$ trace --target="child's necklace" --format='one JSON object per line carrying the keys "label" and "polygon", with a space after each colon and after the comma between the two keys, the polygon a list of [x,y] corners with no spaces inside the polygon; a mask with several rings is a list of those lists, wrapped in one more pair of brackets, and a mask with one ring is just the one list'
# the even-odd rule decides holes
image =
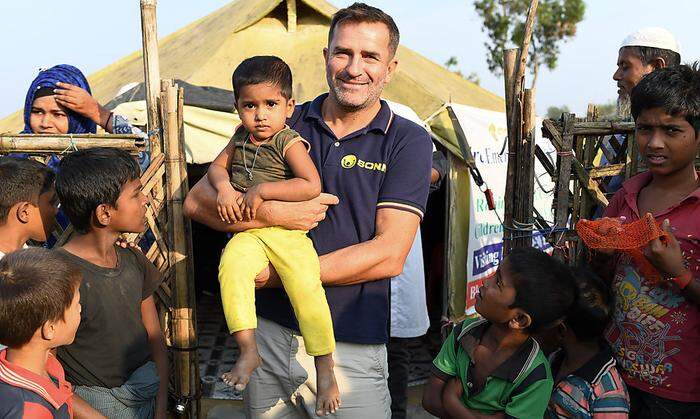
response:
{"label": "child's necklace", "polygon": [[249,137],[248,135],[244,141],[243,148],[243,157],[244,169],[248,175],[249,180],[252,181],[253,179],[253,174],[259,149],[262,144],[257,145],[251,167],[252,168],[248,169],[246,161],[246,157],[245,153],[246,147],[247,142],[248,142]]}

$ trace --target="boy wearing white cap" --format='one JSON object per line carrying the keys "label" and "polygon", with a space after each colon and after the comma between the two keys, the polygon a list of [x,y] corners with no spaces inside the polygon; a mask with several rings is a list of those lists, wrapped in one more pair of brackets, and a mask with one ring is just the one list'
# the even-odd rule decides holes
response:
{"label": "boy wearing white cap", "polygon": [[[631,91],[644,76],[659,68],[672,67],[679,65],[681,60],[679,44],[674,37],[668,30],[657,27],[647,27],[638,30],[627,36],[623,41],[620,48],[617,63],[617,69],[613,75],[613,79],[617,82],[619,98],[618,102],[619,108],[629,109],[629,99]],[[629,115],[628,111],[621,116]]]}

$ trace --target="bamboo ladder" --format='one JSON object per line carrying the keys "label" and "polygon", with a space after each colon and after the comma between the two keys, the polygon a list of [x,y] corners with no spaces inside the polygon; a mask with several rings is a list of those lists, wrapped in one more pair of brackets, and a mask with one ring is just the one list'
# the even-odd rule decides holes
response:
{"label": "bamboo ladder", "polygon": [[[156,15],[156,0],[140,0],[143,54],[148,122],[148,143],[152,162],[141,175],[142,191],[148,200],[146,215],[148,227],[145,233],[128,235],[127,239],[137,241],[147,235],[154,239],[149,248],[143,250],[147,257],[163,273],[164,281],[156,293],[161,321],[170,354],[171,375],[170,394],[175,396],[175,412],[191,418],[198,418],[200,388],[195,317],[196,313],[193,270],[191,224],[183,215],[183,201],[188,191],[183,132],[183,90],[170,80],[161,80],[159,73]],[[97,147],[111,147],[125,150],[135,155],[147,148],[146,142],[136,135],[93,134],[83,135],[71,135],[1,134],[0,139],[0,155],[11,153],[27,153],[33,156],[61,155],[75,151]],[[65,243],[73,232],[70,226],[56,231],[57,245]]]}

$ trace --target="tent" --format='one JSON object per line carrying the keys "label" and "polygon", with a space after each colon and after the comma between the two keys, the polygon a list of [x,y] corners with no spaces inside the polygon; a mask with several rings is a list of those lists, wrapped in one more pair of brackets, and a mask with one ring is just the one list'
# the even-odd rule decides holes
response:
{"label": "tent", "polygon": [[[290,64],[294,77],[294,96],[299,102],[307,101],[327,90],[323,67],[322,48],[326,46],[329,23],[336,8],[323,0],[237,0],[159,40],[161,77],[179,79],[195,85],[231,89],[231,72],[242,60],[253,55],[277,55]],[[423,120],[447,102],[451,101],[480,108],[500,111],[505,108],[502,98],[468,81],[406,47],[400,46],[397,54],[399,65],[396,76],[384,92],[384,98],[410,106]],[[114,98],[122,86],[143,80],[143,66],[140,50],[111,64],[88,77],[95,96],[102,104]],[[22,128],[21,115],[19,111],[0,121],[0,132],[18,131]]]}
{"label": "tent", "polygon": [[[185,104],[184,117],[187,160],[191,163],[209,162],[227,142],[238,120],[223,95],[231,88],[230,76],[233,70],[243,59],[255,55],[278,55],[290,65],[294,78],[294,97],[299,102],[307,101],[327,90],[322,53],[326,43],[331,16],[337,9],[324,0],[236,0],[158,41],[161,77],[178,79],[185,88]],[[488,91],[401,45],[396,53],[399,64],[396,74],[383,93],[383,99],[409,107],[423,121],[443,118],[443,103],[451,102],[491,111],[504,112],[504,102],[501,97]],[[449,125],[442,128],[435,126],[440,133],[436,138],[450,151],[451,170],[447,181],[449,194],[448,202],[447,243],[458,243],[458,248],[447,248],[446,276],[449,284],[449,316],[455,318],[464,313],[466,242],[469,196],[469,175],[457,149],[450,146]],[[145,120],[145,103],[138,100],[138,86],[124,93],[122,87],[143,81],[142,53],[138,51],[111,64],[88,77],[95,96],[102,104],[119,96],[110,106],[120,106],[116,109],[140,126]],[[0,121],[0,132],[16,132],[22,128],[22,117],[19,111]],[[212,86],[200,92],[209,97],[215,96],[216,105],[196,102],[191,93],[196,86]]]}

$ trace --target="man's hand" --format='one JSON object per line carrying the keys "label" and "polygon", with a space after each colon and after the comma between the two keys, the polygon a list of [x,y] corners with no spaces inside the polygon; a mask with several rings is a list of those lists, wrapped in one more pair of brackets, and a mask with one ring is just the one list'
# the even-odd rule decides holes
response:
{"label": "man's hand", "polygon": [[316,227],[319,223],[325,219],[327,210],[329,206],[338,204],[339,200],[335,195],[325,193],[321,193],[318,197],[308,201],[293,203],[294,209],[293,214],[288,214],[284,218],[280,218],[278,225],[289,230],[296,230],[309,231]]}
{"label": "man's hand", "polygon": [[685,268],[684,260],[680,246],[672,231],[669,220],[665,219],[662,224],[662,228],[668,233],[668,239],[664,241],[657,238],[649,242],[645,248],[644,253],[648,260],[663,274],[669,277],[675,277],[679,276],[684,272]]}
{"label": "man's hand", "polygon": [[99,125],[106,129],[110,113],[97,102],[86,90],[74,85],[58,81],[57,85],[59,88],[55,90],[55,99],[58,104],[67,108],[72,111],[77,113],[90,119]]}
{"label": "man's hand", "polygon": [[246,193],[238,197],[237,202],[240,208],[243,218],[248,221],[250,220],[254,220],[256,216],[257,210],[264,200],[262,199],[258,185],[255,185],[247,190]]}
{"label": "man's hand", "polygon": [[237,201],[242,195],[229,185],[221,188],[222,190],[217,193],[216,201],[218,214],[222,221],[231,224],[244,219],[239,205]]}

